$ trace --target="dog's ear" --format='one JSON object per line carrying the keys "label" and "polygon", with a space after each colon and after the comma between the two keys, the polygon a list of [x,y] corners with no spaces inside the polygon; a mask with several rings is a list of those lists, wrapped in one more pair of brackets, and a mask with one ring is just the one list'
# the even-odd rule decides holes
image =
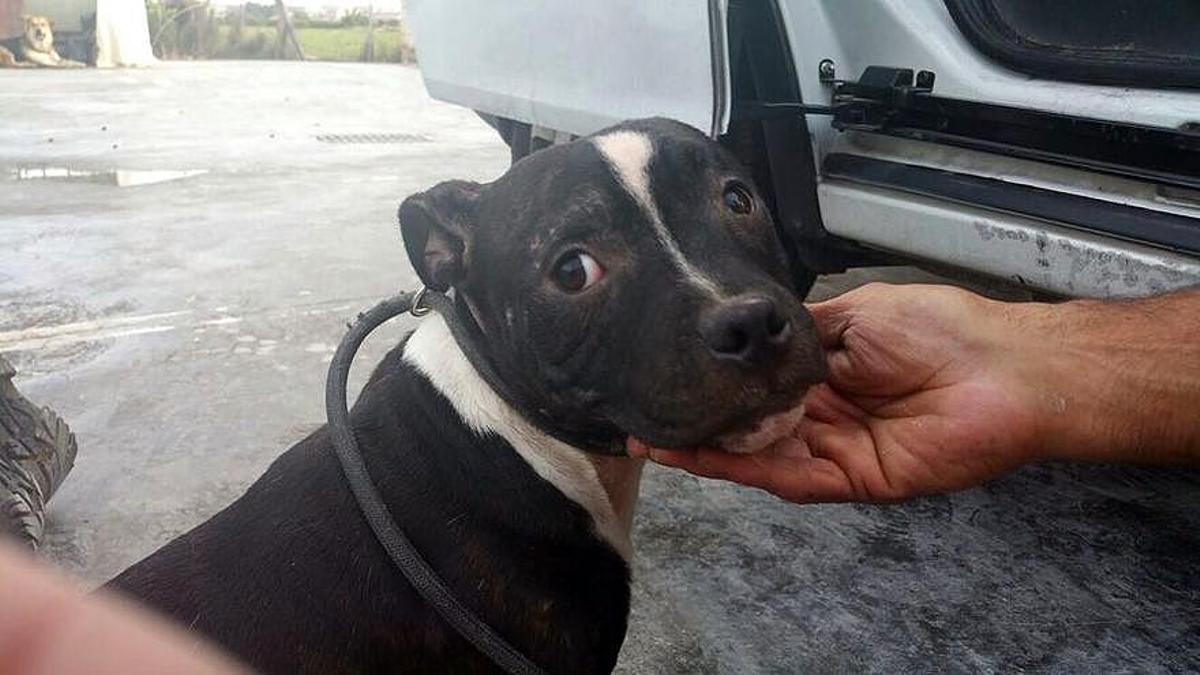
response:
{"label": "dog's ear", "polygon": [[444,291],[463,280],[470,262],[476,205],[484,186],[473,182],[455,180],[441,183],[428,190],[406,198],[399,207],[398,216],[404,242],[410,261],[424,285],[433,290]]}

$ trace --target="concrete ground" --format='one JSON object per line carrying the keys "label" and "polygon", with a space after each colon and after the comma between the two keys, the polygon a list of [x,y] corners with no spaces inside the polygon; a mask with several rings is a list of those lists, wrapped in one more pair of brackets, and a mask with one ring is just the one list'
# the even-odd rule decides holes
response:
{"label": "concrete ground", "polygon": [[[324,371],[347,319],[379,298],[416,283],[402,251],[393,213],[402,196],[449,177],[488,180],[505,170],[508,151],[472,113],[428,100],[415,69],[384,65],[172,62],[150,70],[64,72],[0,71],[0,348],[22,372],[18,382],[28,397],[58,410],[76,429],[80,450],[76,468],[54,501],[46,557],[91,582],[101,582],[233,500],[276,455],[321,422]],[[650,468],[638,517],[635,603],[622,672],[1085,671],[1173,672],[1200,669],[1200,476],[1195,471],[1051,466],[1030,468],[980,489],[893,506],[792,506],[758,492]],[[399,325],[366,345],[357,379],[403,330]],[[816,292],[826,295],[877,275],[867,272],[823,280]],[[912,270],[891,270],[888,279],[926,279]]]}

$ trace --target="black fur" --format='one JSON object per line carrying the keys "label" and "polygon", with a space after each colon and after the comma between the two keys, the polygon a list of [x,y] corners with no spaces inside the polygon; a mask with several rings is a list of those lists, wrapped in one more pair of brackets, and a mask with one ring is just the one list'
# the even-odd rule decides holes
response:
{"label": "black fur", "polygon": [[[212,639],[257,669],[270,673],[415,672],[489,672],[495,669],[418,598],[371,534],[345,483],[324,427],[283,454],[243,497],[209,520],[110,581],[111,589],[128,593]],[[610,672],[624,637],[629,601],[629,569],[621,557],[593,534],[591,516],[534,473],[507,443],[494,435],[482,439],[465,427],[451,406],[418,372],[401,360],[399,347],[382,362],[351,413],[362,454],[394,518],[461,600],[528,656],[553,673]]]}
{"label": "black fur", "polygon": [[[752,177],[730,152],[691,127],[663,118],[627,122],[600,132],[627,131],[644,134],[654,146],[647,177],[663,224],[686,257],[734,300],[750,295],[770,298],[793,325],[791,339],[771,359],[749,366],[715,358],[699,333],[699,323],[720,301],[684,282],[644,210],[621,184],[600,150],[588,140],[549,147],[523,159],[489,185],[450,180],[405,200],[399,215],[411,262],[428,286],[452,285],[472,301],[473,314],[487,336],[489,361],[521,409],[538,408],[556,438],[579,439],[583,447],[611,446],[631,435],[662,447],[691,446],[745,426],[767,413],[793,407],[797,393],[824,378],[826,366],[811,317],[790,289],[791,275],[769,210],[762,198],[754,195],[755,210],[746,216],[731,212],[721,199],[725,189],[736,182],[754,194]],[[590,254],[606,269],[604,280],[582,293],[564,293],[554,285],[550,272],[560,256],[579,249]]]}
{"label": "black fur", "polygon": [[[659,445],[696,444],[794,404],[796,395],[823,377],[825,366],[811,318],[788,288],[790,278],[769,211],[760,197],[749,212],[732,211],[722,198],[731,185],[751,191],[751,178],[729,153],[694,129],[661,118],[617,126],[648,136],[655,150],[647,172],[664,227],[721,292],[703,292],[681,275],[644,210],[626,191],[597,147],[587,140],[546,149],[523,160],[490,185],[451,180],[405,200],[398,215],[412,265],[430,288],[454,287],[461,308],[479,327],[476,344],[505,388],[510,404],[559,438],[578,438],[617,448],[630,434]],[[267,672],[471,672],[493,668],[422,603],[382,551],[359,513],[323,429],[288,451],[232,506],[122,574],[111,585],[146,600]],[[541,478],[501,438],[475,436],[428,381],[401,360],[397,349],[381,365],[351,414],[371,474],[395,519],[462,600],[535,662],[556,673],[611,671],[624,636],[629,602],[629,571],[624,560],[593,533],[590,515]],[[706,314],[750,296],[772,300],[793,329],[767,359],[734,363],[715,355],[698,328]],[[553,283],[556,261],[584,251],[606,270],[600,281],[576,293]]]}
{"label": "black fur", "polygon": [[13,54],[18,61],[28,61],[25,57],[25,43],[24,34],[14,37],[0,39],[0,48],[6,49]]}

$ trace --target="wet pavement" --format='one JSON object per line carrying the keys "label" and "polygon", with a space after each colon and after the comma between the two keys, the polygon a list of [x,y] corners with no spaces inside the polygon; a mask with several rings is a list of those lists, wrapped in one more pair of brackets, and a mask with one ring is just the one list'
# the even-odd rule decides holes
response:
{"label": "wet pavement", "polygon": [[[491,179],[506,168],[508,151],[471,112],[429,101],[413,68],[387,65],[206,62],[127,71],[0,71],[0,348],[22,373],[17,382],[29,398],[52,407],[71,423],[80,442],[77,466],[54,501],[45,555],[90,582],[102,581],[229,503],[283,450],[321,422],[324,370],[349,318],[379,298],[416,282],[403,254],[393,214],[402,197],[446,178]],[[896,506],[791,506],[761,493],[650,468],[638,516],[635,608],[621,667],[626,672],[750,672],[1080,670],[1172,671],[1200,669],[1200,588],[1194,578],[1200,553],[1200,479],[1195,472],[1097,467],[1034,467],[978,490]],[[370,340],[360,358],[356,381],[405,328],[397,324]],[[823,280],[817,292],[826,295],[880,274],[868,272]],[[897,281],[929,278],[903,268],[882,274]]]}

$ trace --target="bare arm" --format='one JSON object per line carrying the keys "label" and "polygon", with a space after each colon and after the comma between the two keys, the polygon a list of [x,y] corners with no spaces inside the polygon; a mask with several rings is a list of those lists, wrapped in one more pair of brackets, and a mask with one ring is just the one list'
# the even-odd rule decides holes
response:
{"label": "bare arm", "polygon": [[811,307],[830,360],[831,379],[810,393],[806,418],[791,437],[753,456],[735,456],[708,449],[676,451],[652,450],[631,441],[631,451],[691,472],[760,487],[792,501],[889,501],[971,487],[1025,463],[1049,459],[1068,459],[1154,463],[1200,463],[1200,289],[1152,299],[1115,302],[1077,301],[1054,305],[997,303],[955,288],[932,286],[890,286],[875,284]]}
{"label": "bare arm", "polygon": [[1039,359],[1048,364],[1043,373],[1029,373],[1050,395],[1061,397],[1050,402],[1064,409],[1062,414],[1049,414],[1040,452],[1047,457],[1075,459],[1153,463],[1200,463],[1200,288],[1155,298],[1121,302],[1075,301],[1058,306],[1034,305],[1025,310],[1035,334],[1047,335]]}

